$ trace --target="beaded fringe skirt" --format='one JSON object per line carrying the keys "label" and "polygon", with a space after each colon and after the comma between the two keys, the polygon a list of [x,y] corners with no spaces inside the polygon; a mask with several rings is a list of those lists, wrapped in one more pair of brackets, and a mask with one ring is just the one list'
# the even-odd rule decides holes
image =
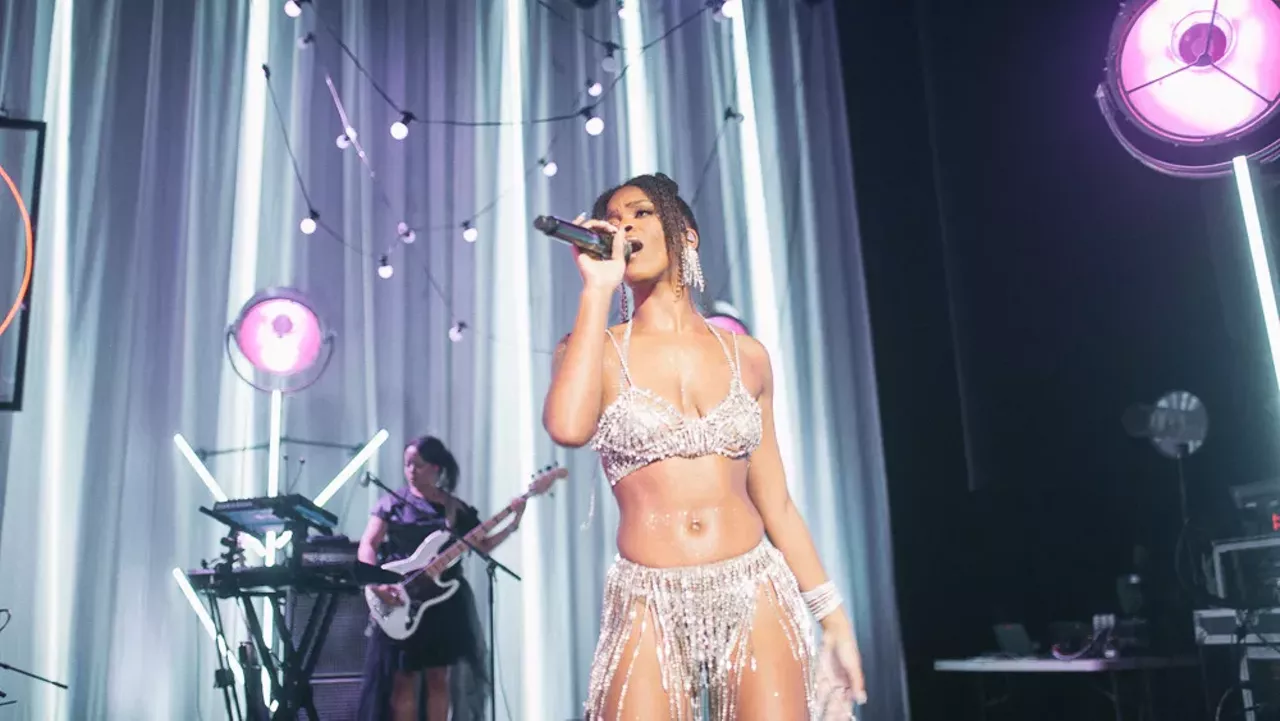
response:
{"label": "beaded fringe skirt", "polygon": [[[794,659],[800,662],[806,681],[806,697],[811,717],[816,718],[814,695],[814,657],[813,626],[794,577],[779,551],[764,539],[756,548],[738,557],[700,566],[669,568],[651,568],[618,558],[607,574],[599,642],[593,660],[585,712],[587,721],[615,721],[605,718],[606,703],[614,684],[621,684],[616,717],[623,718],[629,684],[639,651],[650,639],[656,647],[663,688],[670,699],[671,720],[702,719],[700,696],[706,690],[711,719],[728,721],[736,717],[738,687],[744,674],[755,672],[758,664],[777,659],[758,659],[750,644],[752,625],[759,603],[773,604],[773,616],[780,620]],[[638,638],[634,652],[623,654],[633,634]]]}

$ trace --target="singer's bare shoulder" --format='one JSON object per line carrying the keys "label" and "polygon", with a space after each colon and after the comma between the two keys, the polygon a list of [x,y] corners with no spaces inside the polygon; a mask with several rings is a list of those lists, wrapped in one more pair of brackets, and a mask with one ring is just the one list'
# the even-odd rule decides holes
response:
{"label": "singer's bare shoulder", "polygon": [[739,370],[744,384],[754,395],[759,396],[763,391],[772,387],[773,380],[771,362],[768,350],[760,341],[752,336],[739,334],[737,340],[741,365]]}

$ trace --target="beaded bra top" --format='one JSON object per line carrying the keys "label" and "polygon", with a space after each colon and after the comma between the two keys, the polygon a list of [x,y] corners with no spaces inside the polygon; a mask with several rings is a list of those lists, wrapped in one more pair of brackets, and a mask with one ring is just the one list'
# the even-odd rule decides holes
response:
{"label": "beaded bra top", "polygon": [[730,388],[725,398],[702,417],[688,418],[668,401],[654,392],[633,385],[627,361],[632,325],[629,321],[621,344],[606,330],[619,355],[621,366],[618,395],[602,412],[590,446],[600,454],[604,473],[611,486],[629,474],[649,464],[672,457],[695,458],[714,454],[734,459],[746,458],[760,445],[763,431],[762,414],[759,404],[742,384],[737,338],[734,334],[732,354],[717,330],[708,321],[708,326],[724,351],[731,370]]}

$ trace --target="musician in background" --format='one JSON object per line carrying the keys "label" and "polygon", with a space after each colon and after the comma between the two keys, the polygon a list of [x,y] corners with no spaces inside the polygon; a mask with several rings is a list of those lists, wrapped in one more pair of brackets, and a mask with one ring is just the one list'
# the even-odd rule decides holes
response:
{"label": "musician in background", "polygon": [[[426,721],[448,721],[452,703],[454,720],[482,719],[487,693],[484,643],[472,590],[462,575],[462,565],[457,563],[443,574],[445,579],[457,578],[461,585],[453,597],[428,609],[416,633],[402,641],[393,640],[372,622],[364,672],[359,718],[365,721],[418,721],[421,692],[425,691]],[[429,535],[446,528],[460,538],[481,524],[477,510],[453,496],[460,475],[457,460],[441,440],[428,435],[409,442],[404,451],[405,488],[381,498],[373,510],[357,551],[360,562],[380,564],[410,556]],[[525,508],[521,499],[509,524],[472,545],[488,554],[517,530]],[[404,602],[393,585],[372,588],[383,601],[396,606]]]}

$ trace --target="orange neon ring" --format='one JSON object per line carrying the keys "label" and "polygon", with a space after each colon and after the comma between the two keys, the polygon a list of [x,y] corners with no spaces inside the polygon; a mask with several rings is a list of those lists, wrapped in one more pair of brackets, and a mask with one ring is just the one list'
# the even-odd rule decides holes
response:
{"label": "orange neon ring", "polygon": [[33,269],[34,235],[30,217],[20,192],[1,164],[0,175],[4,180],[13,196],[23,220],[26,240],[26,258],[23,279],[17,296],[0,325],[0,336],[5,332],[22,305],[31,281]]}

